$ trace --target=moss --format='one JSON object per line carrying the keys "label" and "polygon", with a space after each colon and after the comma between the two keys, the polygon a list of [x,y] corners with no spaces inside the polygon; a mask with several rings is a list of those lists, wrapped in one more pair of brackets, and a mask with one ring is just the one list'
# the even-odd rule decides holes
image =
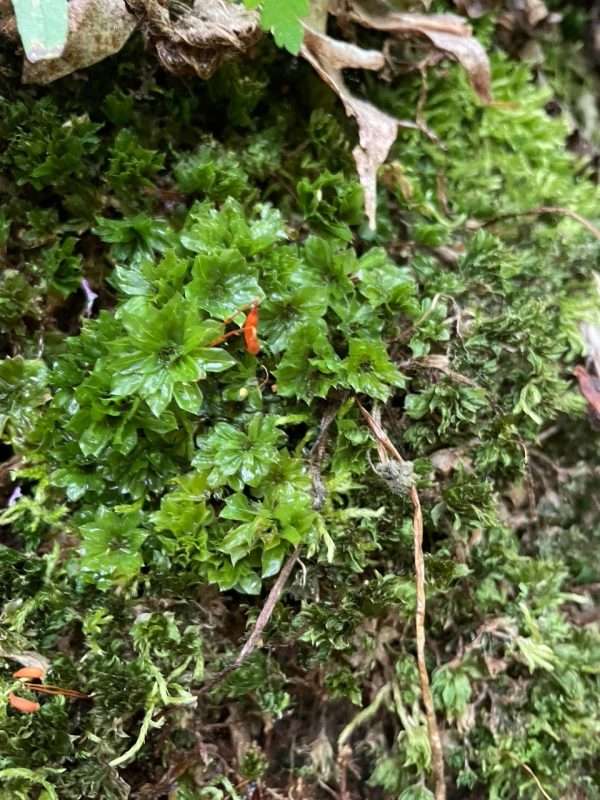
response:
{"label": "moss", "polygon": [[[384,407],[383,422],[415,473],[425,516],[429,664],[453,797],[534,798],[542,787],[558,796],[598,797],[598,632],[577,624],[575,587],[600,580],[594,533],[599,515],[593,500],[597,450],[570,372],[583,353],[577,325],[597,312],[594,278],[600,246],[576,221],[558,213],[500,217],[552,205],[594,218],[599,191],[564,143],[567,125],[544,110],[553,89],[540,89],[528,67],[493,52],[493,107],[480,106],[460,69],[447,63],[430,70],[424,117],[444,146],[403,131],[380,178],[377,233],[365,228],[351,156],[352,128],[308,68],[265,46],[244,68],[229,64],[207,83],[181,83],[163,75],[134,42],[118,57],[89,70],[85,89],[70,77],[45,90],[20,87],[11,54],[4,54],[1,115],[4,208],[0,236],[6,267],[0,279],[0,329],[5,337],[0,372],[0,432],[5,455],[20,460],[0,488],[12,501],[0,514],[5,537],[0,553],[3,610],[2,653],[39,652],[51,662],[50,682],[91,695],[87,700],[43,695],[39,714],[21,715],[2,704],[0,778],[7,798],[76,797],[127,798],[149,783],[175,790],[178,800],[239,796],[256,783],[284,792],[298,785],[317,798],[336,782],[336,739],[362,708],[367,722],[356,725],[347,780],[355,796],[427,798],[430,756],[416,673],[411,508],[405,498],[391,494],[370,466],[376,453],[355,401]],[[211,678],[231,662],[285,559],[299,544],[302,563],[273,614],[263,649],[209,690]],[[406,76],[387,85],[366,81],[363,91],[401,118],[413,117],[421,79]],[[258,305],[260,353],[247,353],[242,328],[250,306]],[[98,297],[88,318],[80,280],[85,277]],[[0,677],[3,698],[15,689],[7,656]],[[314,446],[330,417],[326,446]]]}

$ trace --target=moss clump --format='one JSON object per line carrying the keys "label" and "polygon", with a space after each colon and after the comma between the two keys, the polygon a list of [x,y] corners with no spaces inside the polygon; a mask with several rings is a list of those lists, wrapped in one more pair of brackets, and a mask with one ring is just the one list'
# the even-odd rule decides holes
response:
{"label": "moss clump", "polygon": [[[583,352],[577,324],[596,313],[595,275],[600,247],[577,222],[559,215],[526,216],[479,225],[501,215],[551,205],[594,217],[599,193],[564,147],[565,121],[545,114],[549,91],[537,87],[526,67],[493,53],[495,107],[480,107],[460,70],[446,64],[431,72],[424,116],[445,147],[403,132],[381,178],[378,233],[365,227],[351,155],[353,131],[311,72],[266,48],[252,64],[225,67],[206,84],[173,82],[144,59],[135,42],[119,58],[90,69],[85,87],[69,78],[46,90],[22,89],[5,54],[1,114],[4,211],[0,228],[5,267],[0,279],[0,433],[8,466],[2,472],[4,544],[0,549],[2,696],[14,689],[10,654],[34,651],[51,660],[51,683],[84,691],[91,700],[44,697],[38,714],[20,715],[1,704],[0,779],[6,797],[127,798],[151,785],[180,799],[240,797],[255,785],[320,797],[341,778],[336,742],[348,724],[355,724],[346,779],[356,797],[425,798],[431,761],[414,655],[415,600],[410,503],[390,493],[371,467],[374,446],[356,404],[381,405],[385,427],[414,469],[425,515],[429,664],[453,797],[537,798],[541,785],[556,796],[598,798],[599,632],[577,624],[575,587],[599,580],[593,483],[599,457],[570,371]],[[268,627],[267,646],[198,699],[204,683],[233,660],[272,580],[297,545],[303,560]],[[367,94],[402,118],[412,116],[421,87],[414,77],[366,87]],[[244,323],[240,308],[259,302],[261,354],[247,354],[242,336],[223,337]],[[97,295],[91,317],[85,316],[84,277]],[[329,418],[326,446],[313,447]]]}

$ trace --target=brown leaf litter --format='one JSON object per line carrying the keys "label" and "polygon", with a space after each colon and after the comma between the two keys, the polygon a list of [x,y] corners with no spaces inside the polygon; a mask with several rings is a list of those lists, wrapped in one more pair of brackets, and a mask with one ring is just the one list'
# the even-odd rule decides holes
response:
{"label": "brown leaf litter", "polygon": [[147,41],[155,48],[159,61],[165,69],[178,75],[194,75],[207,80],[226,59],[243,54],[256,44],[261,35],[258,13],[224,0],[195,0],[191,7],[171,3],[169,8],[157,0],[129,0],[129,4],[139,16],[142,30]]}
{"label": "brown leaf litter", "polygon": [[[432,136],[423,126],[413,122],[397,119],[351,93],[344,81],[342,70],[346,68],[380,71],[385,67],[385,57],[383,51],[363,49],[353,44],[335,39],[306,25],[301,55],[312,65],[319,75],[340,98],[348,115],[356,119],[360,140],[353,153],[364,194],[365,212],[371,228],[376,227],[376,178],[379,167],[384,163],[395,140],[400,126],[419,129]],[[485,103],[491,102],[489,62],[484,48],[472,35],[470,26],[461,18],[452,14],[434,14],[430,15],[384,11],[374,13],[355,3],[338,3],[332,12],[346,21],[351,21],[365,27],[387,33],[394,37],[422,36],[437,50],[457,60],[466,70],[475,90]]]}
{"label": "brown leaf litter", "polygon": [[[179,2],[166,4],[160,0],[71,0],[69,7],[69,36],[63,56],[34,64],[24,61],[23,80],[30,83],[48,83],[74,71],[91,65],[120,50],[138,25],[146,40],[155,50],[160,63],[169,71],[181,75],[196,75],[204,79],[209,78],[222,63],[233,55],[244,54],[253,47],[261,35],[258,12],[223,0],[195,0],[190,7]],[[323,4],[320,21],[311,19],[311,26],[306,25],[301,54],[342,101],[347,114],[357,121],[359,140],[353,153],[364,194],[365,211],[370,227],[374,230],[376,222],[376,185],[377,171],[387,157],[400,127],[416,128],[435,139],[423,124],[397,119],[350,92],[344,81],[342,70],[348,68],[382,71],[386,65],[385,50],[368,50],[325,34],[328,6]],[[490,67],[484,48],[473,36],[470,26],[459,16],[452,14],[426,14],[397,12],[380,5],[366,7],[356,2],[329,2],[332,13],[345,21],[388,34],[393,38],[419,37],[425,40],[440,54],[456,59],[467,72],[474,88],[484,103],[490,102]]]}

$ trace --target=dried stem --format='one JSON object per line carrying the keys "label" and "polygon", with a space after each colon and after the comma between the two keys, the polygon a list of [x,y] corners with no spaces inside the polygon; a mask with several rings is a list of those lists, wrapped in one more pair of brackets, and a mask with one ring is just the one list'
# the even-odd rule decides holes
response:
{"label": "dried stem", "polygon": [[335,418],[338,409],[337,405],[331,407],[326,411],[321,419],[318,436],[310,452],[309,469],[311,477],[313,497],[313,508],[318,511],[323,507],[326,497],[326,490],[321,471],[321,466],[324,459],[331,424]]}
{"label": "dried stem", "polygon": [[538,789],[542,795],[546,800],[552,800],[551,796],[547,793],[540,781],[531,768],[525,763],[518,761],[519,765],[528,773],[535,783]]}
{"label": "dried stem", "polygon": [[[425,624],[426,610],[425,571],[423,549],[423,520],[420,499],[414,482],[410,488],[409,494],[413,509],[413,532],[416,598],[415,630],[416,634],[417,660],[422,700],[426,715],[428,734],[432,756],[432,767],[435,785],[435,800],[445,800],[446,793],[443,748],[435,714],[433,699],[427,670],[425,650],[426,646]],[[380,459],[384,464],[390,455],[400,465],[404,460],[381,425],[378,413],[371,415],[357,399],[358,406],[376,441]]]}
{"label": "dried stem", "polygon": [[288,580],[292,570],[299,556],[300,549],[299,545],[288,558],[271,589],[256,621],[250,635],[235,660],[228,666],[201,687],[196,694],[204,694],[218,684],[226,677],[241,666],[254,651],[265,628],[269,621]]}
{"label": "dried stem", "polygon": [[481,223],[476,227],[487,227],[503,220],[525,216],[551,214],[556,214],[568,217],[579,223],[587,229],[596,239],[600,240],[600,229],[587,219],[571,209],[556,206],[542,206],[533,209],[503,214]]}
{"label": "dried stem", "polygon": [[436,800],[445,800],[446,796],[443,750],[428,676],[425,653],[426,645],[425,627],[426,607],[425,574],[423,551],[422,547],[423,539],[423,521],[420,501],[417,489],[413,486],[410,493],[413,511],[414,560],[415,566],[416,598],[416,611],[415,624],[418,666],[423,703],[425,707],[429,737],[432,754],[432,762],[435,781],[435,794]]}

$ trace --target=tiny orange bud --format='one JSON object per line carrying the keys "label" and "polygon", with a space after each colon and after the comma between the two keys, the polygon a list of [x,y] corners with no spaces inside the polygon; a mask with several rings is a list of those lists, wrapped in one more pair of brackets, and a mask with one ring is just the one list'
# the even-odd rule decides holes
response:
{"label": "tiny orange bud", "polygon": [[8,696],[9,705],[14,709],[22,713],[36,713],[40,708],[39,703],[23,698],[19,697],[12,693],[11,692]]}
{"label": "tiny orange bud", "polygon": [[36,679],[43,680],[44,676],[44,670],[38,667],[23,667],[13,673],[13,678]]}

